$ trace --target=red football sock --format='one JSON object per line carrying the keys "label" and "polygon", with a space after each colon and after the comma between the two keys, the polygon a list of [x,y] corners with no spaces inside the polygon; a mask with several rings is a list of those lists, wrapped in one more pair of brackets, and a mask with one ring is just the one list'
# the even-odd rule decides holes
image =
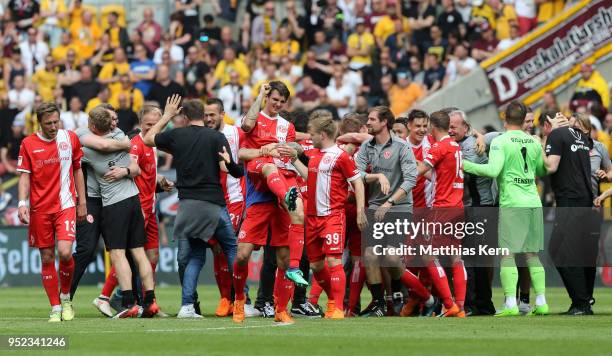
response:
{"label": "red football sock", "polygon": [[299,267],[303,252],[304,244],[304,225],[292,224],[289,227],[289,234],[288,234],[290,253],[290,263],[289,267],[298,269]]}
{"label": "red football sock", "polygon": [[454,302],[453,302],[446,274],[443,267],[438,264],[437,260],[433,260],[428,263],[427,267],[432,283],[436,290],[439,296],[443,303],[444,307],[448,309],[452,307]]}
{"label": "red football sock", "polygon": [[312,279],[309,299],[310,303],[314,304],[316,305],[323,290],[322,288],[317,281],[316,277]]}
{"label": "red football sock", "polygon": [[286,270],[278,268],[277,267],[274,290],[275,291],[276,311],[286,311],[288,303],[290,299],[293,294],[293,282],[287,279],[285,275]]}
{"label": "red football sock", "polygon": [[452,268],[453,274],[453,285],[455,297],[455,301],[460,308],[463,309],[465,300],[466,293],[467,275],[464,265],[463,261],[459,261],[454,263]]}
{"label": "red football sock", "polygon": [[[151,268],[152,268],[152,272],[154,283],[155,283],[156,268],[157,264],[156,262],[150,262]],[[144,289],[144,285],[142,288]],[[143,291],[143,295],[144,297],[144,293]]]}
{"label": "red football sock", "polygon": [[426,288],[432,291],[432,293],[436,294],[433,289],[432,281],[426,266],[422,268],[421,267],[418,273],[419,279],[422,285]]}
{"label": "red football sock", "polygon": [[248,276],[248,264],[240,265],[235,261],[233,270],[234,272],[233,281],[235,293],[235,300],[243,300],[246,298],[244,292],[244,288],[246,284]]}
{"label": "red football sock", "polygon": [[342,311],[344,310],[343,304],[346,288],[346,276],[342,264],[330,267],[330,271],[331,279],[330,277],[331,292],[333,296],[333,300],[335,301],[335,308],[336,308]]}
{"label": "red football sock", "polygon": [[333,299],[333,295],[331,291],[331,280],[330,282],[331,276],[330,271],[327,265],[325,264],[323,268],[323,269],[318,272],[313,272],[313,276],[316,280],[320,287],[323,289],[330,300]]}
{"label": "red football sock", "polygon": [[274,172],[269,175],[266,178],[268,189],[282,201],[285,199],[285,195],[289,189],[287,185],[285,180],[282,178],[278,172]]}
{"label": "red football sock", "polygon": [[74,270],[74,260],[72,255],[68,261],[64,261],[60,260],[59,267],[60,286],[60,290],[62,294],[70,294],[71,287],[73,274]]}
{"label": "red football sock", "polygon": [[360,295],[366,278],[365,269],[361,261],[356,261],[353,265],[353,270],[351,274],[351,277],[349,289],[349,301],[348,310],[353,311],[360,299]]}
{"label": "red football sock", "polygon": [[407,268],[402,275],[401,280],[404,286],[408,288],[410,293],[414,295],[418,300],[423,301],[428,300],[431,295],[429,291],[422,285],[418,277],[416,276],[410,271]]}
{"label": "red football sock", "polygon": [[57,271],[55,265],[55,261],[48,263],[43,263],[41,271],[42,283],[47,295],[51,305],[52,306],[60,305]]}
{"label": "red football sock", "polygon": [[229,271],[227,258],[224,253],[219,253],[214,256],[214,263],[215,275],[216,279],[219,289],[221,297],[229,300],[231,297],[231,293],[232,277]]}
{"label": "red football sock", "polygon": [[118,284],[118,280],[117,280],[115,267],[113,266],[110,271],[105,281],[105,283],[102,290],[101,295],[106,297],[109,298]]}

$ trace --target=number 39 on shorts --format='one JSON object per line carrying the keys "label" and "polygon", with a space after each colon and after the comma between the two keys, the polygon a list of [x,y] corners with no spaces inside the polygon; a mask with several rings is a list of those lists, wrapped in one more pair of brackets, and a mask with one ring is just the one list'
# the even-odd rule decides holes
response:
{"label": "number 39 on shorts", "polygon": [[338,233],[334,233],[332,234],[326,234],[325,237],[327,246],[328,245],[337,245],[340,241],[340,236]]}

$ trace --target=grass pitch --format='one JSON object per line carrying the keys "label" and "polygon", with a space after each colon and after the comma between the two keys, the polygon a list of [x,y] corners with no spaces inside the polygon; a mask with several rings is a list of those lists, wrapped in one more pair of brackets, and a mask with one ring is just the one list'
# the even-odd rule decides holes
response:
{"label": "grass pitch", "polygon": [[[0,289],[0,335],[64,335],[69,337],[69,350],[44,351],[51,354],[70,354],[91,355],[97,354],[194,355],[352,355],[469,354],[492,355],[500,354],[603,355],[612,353],[612,289],[597,288],[596,293],[595,317],[570,317],[554,315],[543,317],[519,317],[509,318],[473,317],[464,319],[410,318],[354,318],[337,321],[317,319],[297,319],[293,326],[275,326],[273,320],[258,318],[248,318],[243,326],[236,325],[228,318],[216,318],[213,313],[219,297],[215,286],[200,286],[200,294],[205,318],[200,320],[180,320],[173,318],[111,320],[103,317],[90,303],[99,294],[99,288],[79,287],[75,300],[76,320],[59,324],[49,324],[46,317],[50,309],[42,287]],[[161,287],[156,292],[160,306],[169,314],[177,314],[180,303],[180,291],[178,287]],[[569,301],[564,290],[559,288],[549,288],[547,298],[553,314],[567,310]],[[13,354],[41,354],[41,350],[9,351]],[[497,288],[494,301],[502,301],[501,291]],[[0,354],[6,354],[8,350],[0,350]]]}

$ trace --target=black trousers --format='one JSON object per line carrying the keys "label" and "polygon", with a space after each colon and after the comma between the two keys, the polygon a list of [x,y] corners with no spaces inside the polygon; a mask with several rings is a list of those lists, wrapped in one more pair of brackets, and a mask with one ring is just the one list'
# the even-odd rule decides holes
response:
{"label": "black trousers", "polygon": [[102,203],[101,198],[87,198],[87,213],[93,217],[93,222],[86,221],[77,222],[76,229],[76,248],[73,257],[75,265],[70,294],[72,299],[76,292],[79,283],[87,267],[94,259],[100,236],[100,230]]}
{"label": "black trousers", "polygon": [[596,263],[598,252],[601,223],[601,217],[600,212],[591,208],[589,200],[557,199],[557,205],[554,226],[549,247],[549,253],[562,279],[573,306],[582,307],[588,306],[593,295],[596,272]]}

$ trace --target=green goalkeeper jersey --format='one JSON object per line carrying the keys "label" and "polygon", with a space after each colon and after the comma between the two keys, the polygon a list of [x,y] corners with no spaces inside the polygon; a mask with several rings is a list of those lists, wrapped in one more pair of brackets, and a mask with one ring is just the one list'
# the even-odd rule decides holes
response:
{"label": "green goalkeeper jersey", "polygon": [[536,176],[544,176],[546,172],[542,155],[542,148],[540,143],[531,136],[520,130],[510,130],[491,141],[488,164],[478,164],[463,160],[464,171],[475,175],[496,178],[499,187],[500,207],[542,207],[535,180]]}

